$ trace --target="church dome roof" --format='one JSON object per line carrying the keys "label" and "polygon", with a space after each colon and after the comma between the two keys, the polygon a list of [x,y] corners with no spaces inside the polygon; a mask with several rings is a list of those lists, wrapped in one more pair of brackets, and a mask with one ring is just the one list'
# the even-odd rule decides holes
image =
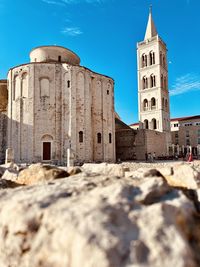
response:
{"label": "church dome roof", "polygon": [[60,46],[41,46],[33,49],[30,53],[30,58],[31,62],[47,62],[45,63],[52,62],[58,62],[67,63],[73,65],[79,65],[80,63],[80,59],[75,53],[68,49],[64,47]]}

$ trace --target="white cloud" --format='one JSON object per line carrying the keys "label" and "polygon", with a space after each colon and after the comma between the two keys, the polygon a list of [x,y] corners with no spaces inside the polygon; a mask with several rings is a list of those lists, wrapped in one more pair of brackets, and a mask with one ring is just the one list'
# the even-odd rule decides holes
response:
{"label": "white cloud", "polygon": [[42,0],[43,2],[48,4],[55,5],[65,6],[65,3],[61,2],[63,1],[54,0],[56,1],[52,0]]}
{"label": "white cloud", "polygon": [[71,36],[77,36],[83,34],[83,33],[79,27],[65,27],[61,32],[61,33]]}
{"label": "white cloud", "polygon": [[175,82],[172,86],[172,88],[170,91],[170,95],[173,96],[182,94],[193,91],[199,91],[200,89],[200,76],[199,74],[189,73],[187,74],[177,78]]}
{"label": "white cloud", "polygon": [[69,4],[85,3],[91,4],[98,3],[100,3],[98,4],[105,2],[105,0],[41,0],[44,2],[48,4],[57,5],[61,5],[63,6]]}

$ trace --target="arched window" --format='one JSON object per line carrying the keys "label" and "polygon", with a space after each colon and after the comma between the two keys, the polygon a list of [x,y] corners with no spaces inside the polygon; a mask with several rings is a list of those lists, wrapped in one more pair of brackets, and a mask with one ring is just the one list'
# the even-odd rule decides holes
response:
{"label": "arched window", "polygon": [[162,59],[163,65],[163,67],[166,67],[166,60],[164,54]]}
{"label": "arched window", "polygon": [[97,133],[97,143],[99,143],[100,145],[101,141],[101,133]]}
{"label": "arched window", "polygon": [[150,82],[151,88],[156,86],[156,79],[155,75],[152,74],[150,77]]}
{"label": "arched window", "polygon": [[21,96],[21,81],[19,77],[20,76],[15,76],[14,79],[14,87],[13,96],[13,100],[15,100]]}
{"label": "arched window", "polygon": [[166,99],[162,98],[162,107],[163,111],[165,107],[165,100]]}
{"label": "arched window", "polygon": [[67,87],[70,88],[70,80],[68,80],[67,83]]}
{"label": "arched window", "polygon": [[143,102],[143,109],[144,111],[148,110],[148,100],[146,98]]}
{"label": "arched window", "polygon": [[144,129],[149,129],[149,124],[147,119],[145,119],[144,122]]}
{"label": "arched window", "polygon": [[83,143],[83,131],[79,131],[79,143]]}
{"label": "arched window", "polygon": [[50,83],[48,78],[41,78],[40,81],[40,96],[43,97],[49,97],[50,95]]}
{"label": "arched window", "polygon": [[143,78],[143,89],[147,89],[148,87],[148,79],[145,75]]}
{"label": "arched window", "polygon": [[109,143],[112,143],[112,135],[113,134],[109,133]]}
{"label": "arched window", "polygon": [[167,112],[168,109],[168,102],[166,98],[165,103],[165,108]]}
{"label": "arched window", "polygon": [[151,65],[155,64],[155,54],[152,50],[149,54],[150,64]]}
{"label": "arched window", "polygon": [[153,96],[153,98],[151,98],[151,109],[156,109],[156,100]]}
{"label": "arched window", "polygon": [[142,68],[145,67],[147,67],[147,55],[143,54],[142,57]]}
{"label": "arched window", "polygon": [[154,117],[152,120],[152,129],[155,129],[153,130],[157,129],[157,125],[156,120]]}
{"label": "arched window", "polygon": [[163,78],[163,74],[161,74],[161,88],[163,88],[164,83]]}
{"label": "arched window", "polygon": [[164,78],[164,89],[168,90],[167,89],[167,80],[165,76]]}
{"label": "arched window", "polygon": [[28,74],[27,73],[23,73],[22,78],[22,97],[28,97]]}
{"label": "arched window", "polygon": [[162,59],[162,52],[160,52],[160,65],[162,65],[163,64]]}

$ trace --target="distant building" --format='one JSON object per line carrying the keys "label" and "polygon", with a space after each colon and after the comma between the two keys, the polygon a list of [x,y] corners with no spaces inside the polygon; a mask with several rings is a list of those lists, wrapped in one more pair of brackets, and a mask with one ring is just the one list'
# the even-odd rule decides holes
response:
{"label": "distant building", "polygon": [[[196,156],[200,157],[200,115],[195,115],[197,116],[192,116],[176,118],[171,119],[170,126],[171,124],[171,135],[172,145],[170,146],[171,150],[171,154],[174,155],[176,154],[180,156],[185,155],[189,152],[192,151],[193,155]],[[135,123],[130,125],[131,128],[135,130],[139,130],[139,123]]]}
{"label": "distant building", "polygon": [[199,157],[200,155],[200,115],[195,116],[185,117],[171,119],[171,127],[172,145],[173,153],[182,154],[186,155],[185,154],[190,151],[192,151],[193,155]]}

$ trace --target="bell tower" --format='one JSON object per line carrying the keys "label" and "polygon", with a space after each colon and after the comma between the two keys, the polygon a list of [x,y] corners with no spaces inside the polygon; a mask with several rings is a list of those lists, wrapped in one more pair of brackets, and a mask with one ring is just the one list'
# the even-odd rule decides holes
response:
{"label": "bell tower", "polygon": [[169,133],[168,141],[170,137],[170,116],[169,103],[168,80],[167,51],[166,45],[163,40],[159,37],[152,16],[152,9],[150,6],[148,21],[144,41],[137,43],[137,54],[138,76],[138,96],[139,118],[140,128],[145,129],[149,129],[161,132]]}

